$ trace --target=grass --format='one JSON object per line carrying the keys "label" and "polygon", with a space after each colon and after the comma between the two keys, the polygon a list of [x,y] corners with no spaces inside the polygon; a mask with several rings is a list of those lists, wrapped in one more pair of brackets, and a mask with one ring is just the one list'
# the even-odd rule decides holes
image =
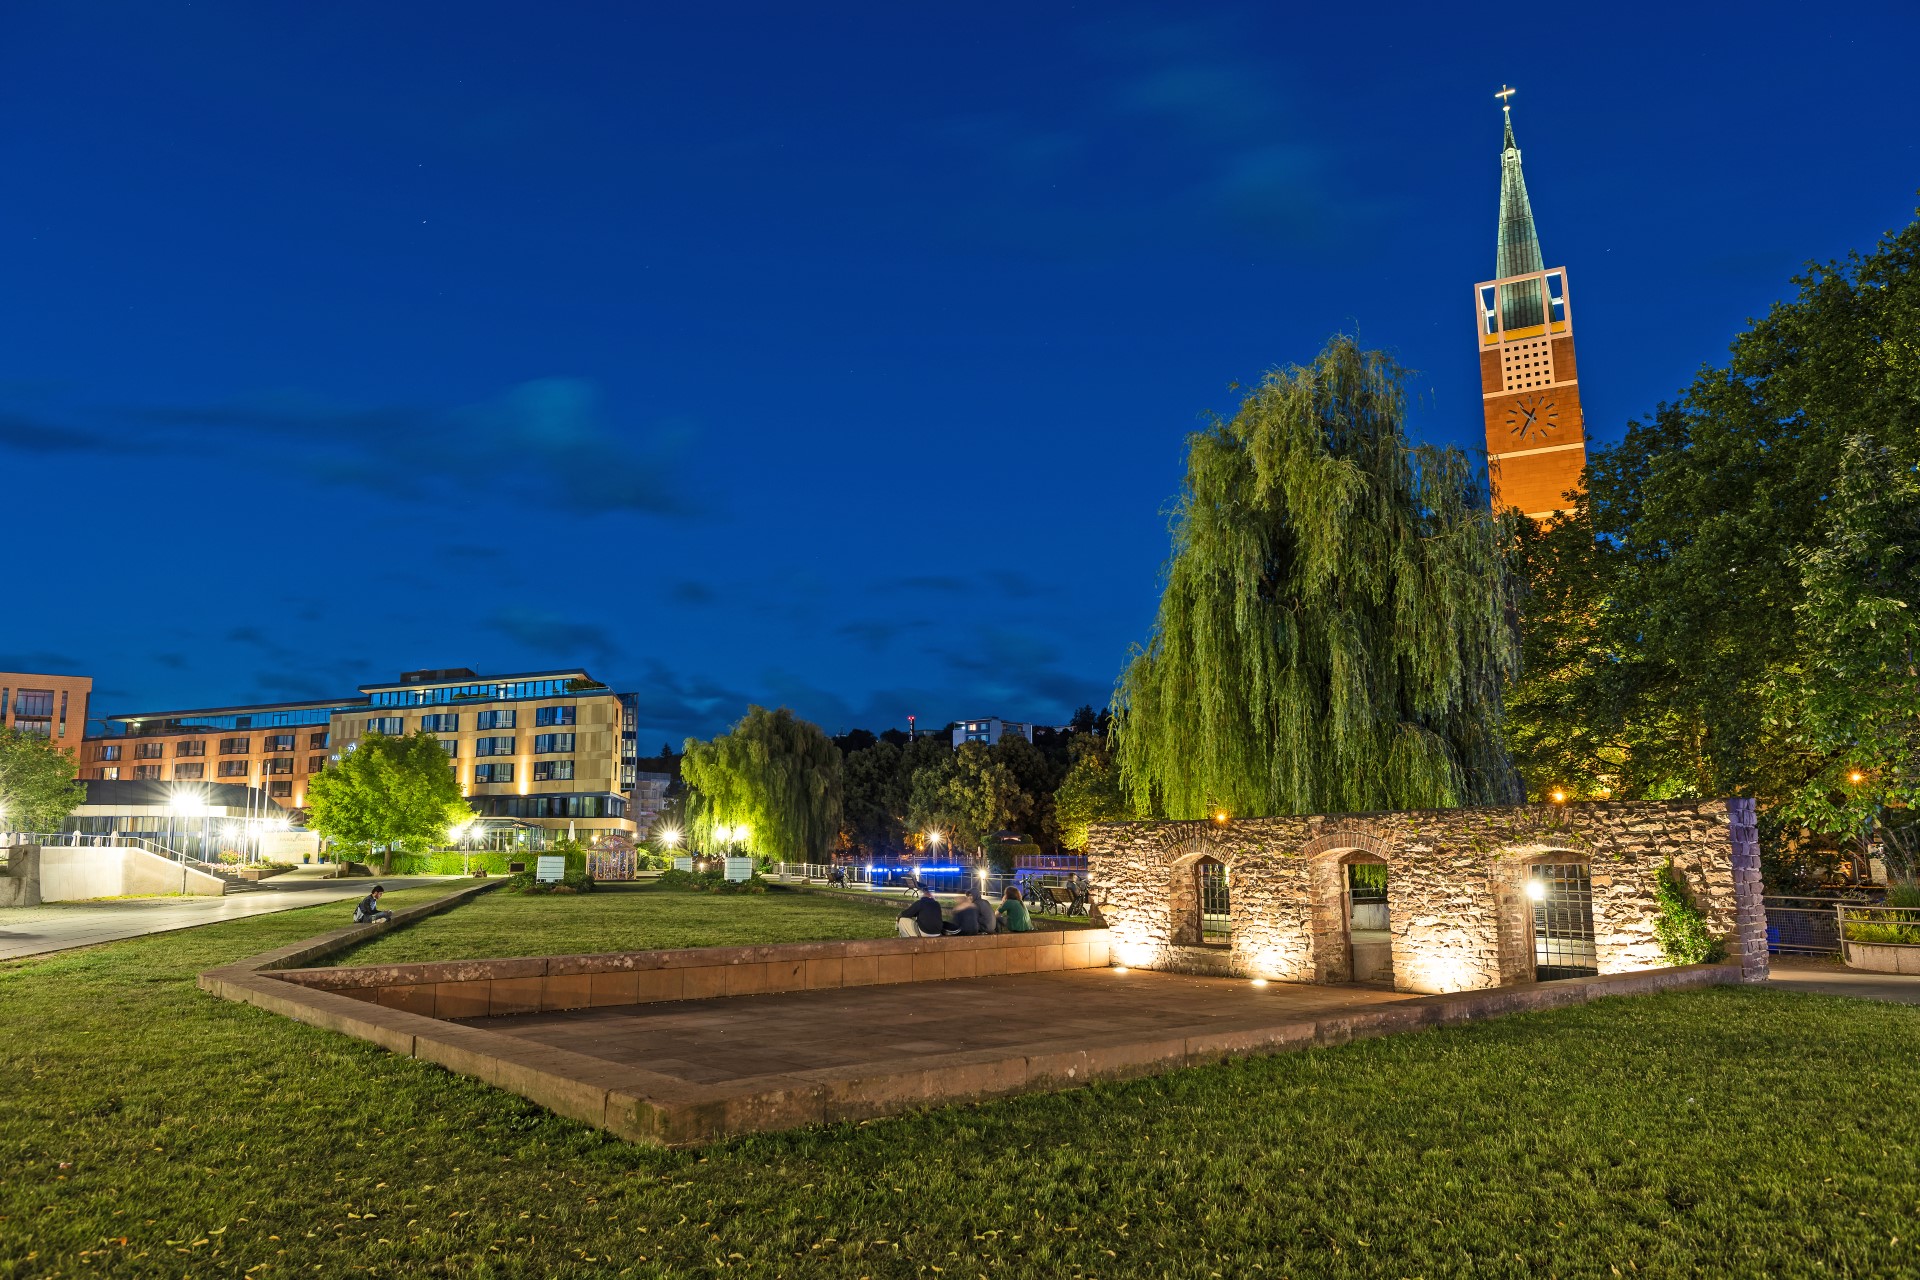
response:
{"label": "grass", "polygon": [[330,963],[366,964],[553,954],[587,954],[628,950],[883,937],[894,936],[899,906],[777,889],[764,894],[719,895],[662,889],[644,884],[581,895],[525,895],[503,888],[407,928],[388,933]]}
{"label": "grass", "polygon": [[[337,923],[337,903],[0,966],[0,1056],[7,1093],[0,1132],[0,1276],[572,1276],[1025,1277],[1910,1275],[1920,1226],[1914,1147],[1920,1142],[1920,1009],[1768,990],[1723,988],[1625,1000],[888,1121],[742,1140],[692,1153],[634,1148],[441,1069],[196,991],[194,973]],[[394,893],[400,903],[444,888]]]}

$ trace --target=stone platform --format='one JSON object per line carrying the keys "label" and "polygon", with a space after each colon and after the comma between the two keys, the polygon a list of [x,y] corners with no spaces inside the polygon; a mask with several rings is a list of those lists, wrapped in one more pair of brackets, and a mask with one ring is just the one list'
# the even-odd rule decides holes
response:
{"label": "stone platform", "polygon": [[1005,1074],[1007,1060],[1089,1055],[1088,1070],[1097,1072],[1110,1048],[1119,1064],[1130,1061],[1141,1044],[1196,1046],[1334,1012],[1371,1008],[1413,998],[1385,989],[1273,983],[1258,987],[1241,980],[1103,968],[640,1005],[465,1020],[461,1023],[520,1041],[648,1070],[687,1083],[715,1084],[778,1076],[788,1087],[821,1072],[857,1070],[873,1077],[913,1078],[937,1070],[936,1095],[965,1096]]}
{"label": "stone platform", "polygon": [[1702,965],[1429,996],[1362,987],[1285,983],[1108,968],[1105,930],[979,938],[881,940],[300,970],[479,891],[468,890],[398,914],[393,922],[334,931],[201,974],[202,989],[462,1072],[633,1141],[678,1147],[751,1132],[892,1115],[927,1107],[1141,1076],[1235,1057],[1322,1046],[1621,995],[1741,981],[1739,965]]}

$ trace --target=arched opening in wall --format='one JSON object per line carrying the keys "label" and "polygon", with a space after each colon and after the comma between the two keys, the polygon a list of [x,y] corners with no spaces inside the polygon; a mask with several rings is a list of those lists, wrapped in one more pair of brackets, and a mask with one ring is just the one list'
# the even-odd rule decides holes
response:
{"label": "arched opening in wall", "polygon": [[1346,895],[1347,951],[1350,963],[1348,980],[1358,983],[1393,983],[1388,870],[1385,860],[1369,855],[1355,855],[1345,865]]}
{"label": "arched opening in wall", "polygon": [[1197,941],[1200,945],[1225,947],[1231,944],[1231,923],[1230,896],[1226,865],[1215,858],[1204,856],[1192,863],[1194,898],[1196,905]]}
{"label": "arched opening in wall", "polygon": [[1566,858],[1533,863],[1529,868],[1525,894],[1532,908],[1532,933],[1535,980],[1541,981],[1598,975],[1591,884],[1587,863]]}

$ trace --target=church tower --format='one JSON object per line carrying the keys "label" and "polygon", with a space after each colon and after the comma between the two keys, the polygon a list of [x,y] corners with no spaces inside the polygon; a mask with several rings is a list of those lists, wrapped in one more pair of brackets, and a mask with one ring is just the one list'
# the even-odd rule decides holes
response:
{"label": "church tower", "polygon": [[1569,511],[1567,492],[1578,488],[1585,461],[1584,424],[1577,379],[1572,316],[1565,267],[1545,269],[1511,122],[1510,87],[1499,92],[1505,123],[1495,278],[1475,286],[1483,407],[1494,508],[1514,507],[1537,520]]}

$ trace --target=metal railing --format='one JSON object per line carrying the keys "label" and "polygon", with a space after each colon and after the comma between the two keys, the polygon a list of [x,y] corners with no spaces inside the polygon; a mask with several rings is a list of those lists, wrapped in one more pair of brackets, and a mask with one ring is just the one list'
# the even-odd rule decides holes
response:
{"label": "metal railing", "polygon": [[1864,944],[1920,946],[1920,908],[1879,906],[1845,901],[1834,904],[1835,931],[1845,940]]}
{"label": "metal railing", "polygon": [[909,894],[923,884],[936,893],[958,893],[978,887],[990,900],[999,900],[1010,885],[1020,887],[1030,904],[1037,904],[1034,890],[1042,886],[1060,889],[1064,898],[1072,877],[1066,873],[1026,870],[1012,873],[990,872],[983,877],[973,869],[916,871],[911,867],[890,868],[852,865],[776,862],[771,877],[779,882],[836,885],[878,894]]}
{"label": "metal railing", "polygon": [[68,832],[46,833],[0,832],[0,847],[32,844],[44,848],[137,848],[191,868],[218,874],[233,869],[192,857],[182,851],[147,838],[127,835]]}
{"label": "metal railing", "polygon": [[1840,936],[1836,909],[1843,905],[1866,905],[1862,899],[1812,895],[1778,895],[1764,897],[1769,951],[1776,954],[1839,954]]}

